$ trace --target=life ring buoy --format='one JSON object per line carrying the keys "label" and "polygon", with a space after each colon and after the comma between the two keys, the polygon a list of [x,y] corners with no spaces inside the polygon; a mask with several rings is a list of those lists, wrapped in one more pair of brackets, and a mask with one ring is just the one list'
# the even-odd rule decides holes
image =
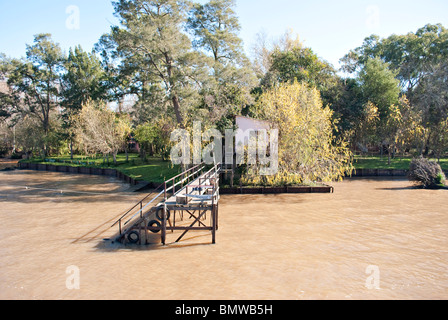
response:
{"label": "life ring buoy", "polygon": [[133,231],[129,233],[127,237],[128,241],[132,244],[136,244],[138,243],[140,239],[140,235],[139,232],[135,231]]}
{"label": "life ring buoy", "polygon": [[150,229],[151,232],[155,233],[159,233],[161,228],[161,225],[159,221],[153,220],[148,223],[148,228],[158,228],[158,230],[152,230]]}
{"label": "life ring buoy", "polygon": [[[159,207],[156,212],[156,216],[159,221],[162,221],[163,220],[162,216],[164,207],[163,209],[163,207]],[[168,210],[167,209],[166,215],[166,219],[169,220],[171,215],[170,211]]]}

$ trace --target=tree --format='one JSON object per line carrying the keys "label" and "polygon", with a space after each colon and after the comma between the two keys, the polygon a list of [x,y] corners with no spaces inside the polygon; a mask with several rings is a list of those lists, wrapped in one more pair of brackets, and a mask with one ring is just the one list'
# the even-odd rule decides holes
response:
{"label": "tree", "polygon": [[296,46],[302,46],[302,45],[298,36],[294,34],[293,30],[289,29],[281,36],[275,39],[269,39],[267,33],[263,31],[256,34],[256,39],[252,47],[252,64],[257,76],[260,80],[264,78],[268,73],[272,66],[272,56],[273,52],[277,51],[282,52],[286,52],[290,50]]}
{"label": "tree", "polygon": [[268,120],[273,126],[279,130],[279,173],[274,177],[268,178],[273,181],[284,183],[299,183],[315,181],[330,181],[343,178],[346,173],[350,174],[352,169],[351,164],[351,153],[347,147],[347,143],[341,140],[337,141],[333,133],[334,125],[330,108],[323,106],[318,90],[306,84],[295,81],[291,84],[285,83],[274,87],[262,94],[257,104],[257,114],[260,119]]}
{"label": "tree", "polygon": [[422,114],[422,121],[427,133],[425,142],[427,142],[423,151],[422,149],[423,154],[428,155],[432,149],[438,155],[441,151],[440,147],[443,143],[445,134],[443,131],[445,121],[448,114],[448,62],[443,62],[432,66],[430,71],[420,83],[418,88],[415,91],[415,96],[414,100]]}
{"label": "tree", "polygon": [[44,138],[42,148],[44,155],[47,153],[47,146],[46,139],[51,129],[50,117],[52,112],[56,109],[59,104],[60,94],[62,65],[64,58],[61,49],[58,44],[52,42],[50,34],[40,34],[35,36],[34,45],[27,45],[26,55],[27,59],[23,61],[13,61],[13,69],[9,72],[8,83],[11,90],[11,98],[14,102],[14,112],[21,115],[30,114],[36,117],[39,121],[43,131]]}
{"label": "tree", "polygon": [[104,84],[105,78],[105,73],[98,58],[92,53],[88,53],[82,50],[81,46],[78,46],[73,49],[70,49],[68,57],[64,65],[66,71],[62,77],[63,89],[61,93],[62,99],[61,104],[63,108],[62,116],[67,135],[70,142],[70,150],[72,160],[73,158],[73,138],[74,132],[70,120],[81,110],[83,105],[89,100],[96,101],[102,100],[107,98],[107,92]]}
{"label": "tree", "polygon": [[404,96],[402,96],[397,104],[393,104],[388,108],[387,115],[384,119],[379,119],[378,134],[383,145],[387,147],[388,155],[388,163],[390,166],[391,160],[391,156],[395,154],[396,150],[400,147],[409,146],[409,143],[416,134],[420,134],[422,132],[420,115],[417,113],[409,103],[408,99]]}
{"label": "tree", "polygon": [[143,0],[120,0],[114,2],[115,12],[120,19],[121,27],[112,27],[110,36],[117,45],[117,51],[122,61],[123,67],[128,66],[133,67],[136,73],[143,75],[140,79],[143,88],[148,84],[157,86],[164,91],[164,96],[166,100],[171,102],[172,108],[177,124],[182,127],[185,125],[185,113],[188,106],[181,106],[194,92],[195,81],[203,69],[203,61],[198,59],[199,53],[192,50],[191,42],[186,33],[182,31],[187,19],[186,15],[189,10],[188,1],[164,0],[147,1]]}
{"label": "tree", "polygon": [[205,4],[201,4],[197,3],[193,5],[188,22],[188,27],[194,36],[193,45],[196,49],[211,53],[214,62],[222,64],[233,63],[236,61],[240,62],[244,55],[242,53],[242,41],[237,34],[241,28],[237,17],[233,9],[235,5],[235,0],[212,0]]}
{"label": "tree", "polygon": [[7,82],[8,78],[18,61],[9,58],[4,54],[0,53],[0,120],[4,120],[10,118],[12,114],[14,107],[16,101],[14,101],[10,88]]}
{"label": "tree", "polygon": [[121,117],[107,107],[104,102],[94,102],[90,100],[84,104],[81,111],[73,117],[76,139],[82,149],[91,153],[102,153],[104,158],[112,153],[113,158],[115,165],[117,161],[116,157],[119,151],[123,149],[130,131],[129,123],[126,119]]}
{"label": "tree", "polygon": [[77,46],[73,49],[70,49],[68,57],[65,63],[65,69],[66,71],[62,78],[63,82],[63,90],[62,94],[63,100],[62,104],[67,112],[81,110],[83,104],[85,104],[88,100],[99,101],[107,98],[106,93],[106,89],[104,85],[105,78],[105,74],[100,61],[94,53],[84,52],[81,46]]}
{"label": "tree", "polygon": [[328,105],[332,105],[336,103],[338,96],[342,91],[335,69],[327,62],[322,60],[315,54],[311,48],[306,48],[298,39],[295,41],[289,41],[289,45],[283,46],[287,49],[282,49],[278,47],[271,53],[271,66],[261,83],[268,88],[278,83],[282,83],[287,82],[291,83],[295,81],[303,82],[315,87],[320,91],[324,104]]}
{"label": "tree", "polygon": [[378,144],[378,136],[379,116],[378,109],[373,103],[369,102],[362,107],[362,112],[359,116],[357,122],[353,123],[353,126],[348,135],[352,140],[352,144],[353,149],[357,148],[366,153],[368,152],[368,145],[373,144]]}
{"label": "tree", "polygon": [[390,70],[388,64],[383,62],[378,58],[373,59],[369,59],[364,67],[361,71],[358,78],[361,88],[363,97],[365,102],[369,101],[379,108],[380,119],[385,117],[390,106],[398,103],[400,93],[399,82],[395,77],[396,73]]}
{"label": "tree", "polygon": [[415,31],[415,33],[411,32],[405,35],[392,35],[387,38],[382,39],[376,35],[372,35],[366,38],[362,46],[350,51],[341,61],[343,65],[343,70],[349,73],[356,73],[366,64],[369,59],[378,58],[389,64],[391,70],[395,71],[398,80],[400,80],[400,86],[410,99],[411,104],[414,104],[414,90],[418,87],[420,83],[429,73],[431,65],[440,63],[448,58],[447,40],[448,42],[448,30],[440,24],[433,25],[429,24]]}
{"label": "tree", "polygon": [[[409,137],[411,130],[418,130],[420,123],[418,115],[405,96],[400,97],[400,93],[399,80],[395,78],[397,73],[389,69],[389,64],[384,62],[378,58],[369,58],[363,68],[360,72],[358,78],[360,85],[364,108],[377,110],[370,116],[374,116],[375,121],[372,121],[368,118],[362,119],[370,122],[366,124],[361,123],[358,128],[365,126],[375,129],[376,141],[380,146],[382,155],[384,149],[387,149],[388,159],[390,164],[391,155],[395,153],[397,147],[404,144],[405,137]],[[368,130],[369,137],[372,137],[372,130]]]}
{"label": "tree", "polygon": [[201,103],[198,107],[199,114],[204,111],[203,119],[191,119],[216,124],[221,130],[233,125],[234,116],[239,114],[246,105],[253,102],[250,93],[256,82],[254,73],[250,67],[250,63],[244,53],[242,41],[238,35],[241,27],[234,10],[235,0],[213,0],[204,4],[194,4],[190,13],[187,26],[193,37],[193,47],[197,50],[206,53],[209,58],[210,77],[204,78],[201,87]]}
{"label": "tree", "polygon": [[435,158],[440,162],[440,160],[445,154],[448,150],[448,114],[447,117],[443,120],[439,122],[437,126],[433,129],[433,134],[431,137],[431,145],[433,146],[433,150]]}
{"label": "tree", "polygon": [[141,154],[142,160],[146,160],[146,155],[148,152],[151,157],[155,154],[160,154],[165,161],[166,154],[169,154],[168,149],[170,142],[170,135],[171,131],[168,125],[162,120],[155,123],[150,123],[148,122],[137,127],[134,132],[136,141],[138,142],[141,150]]}
{"label": "tree", "polygon": [[440,24],[428,24],[414,32],[403,35],[392,35],[382,40],[379,36],[373,35],[365,39],[361,47],[351,51],[341,60],[343,64],[343,71],[355,74],[365,67],[368,62],[373,59],[379,59],[388,64],[389,69],[395,73],[395,78],[399,81],[401,93],[406,95],[411,105],[421,113],[425,133],[423,144],[422,153],[428,155],[434,146],[433,142],[440,122],[444,120],[447,112],[447,92],[446,84],[447,74],[446,62],[448,58],[448,30]]}
{"label": "tree", "polygon": [[41,127],[37,118],[29,116],[24,116],[26,117],[22,118],[15,128],[15,136],[16,144],[18,149],[23,151],[28,158],[32,156],[35,151],[41,151],[42,146],[44,143],[44,133]]}
{"label": "tree", "polygon": [[123,110],[123,103],[126,96],[130,94],[136,94],[138,90],[133,91],[133,87],[131,81],[131,75],[126,67],[124,70],[120,67],[121,60],[117,49],[118,45],[111,34],[103,34],[94,47],[94,52],[100,55],[101,59],[101,65],[104,72],[104,83],[108,96],[109,100],[117,102],[118,106],[118,110],[121,114]]}

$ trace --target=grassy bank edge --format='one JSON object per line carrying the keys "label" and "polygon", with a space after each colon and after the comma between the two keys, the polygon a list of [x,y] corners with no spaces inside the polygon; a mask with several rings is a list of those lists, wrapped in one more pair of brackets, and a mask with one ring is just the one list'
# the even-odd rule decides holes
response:
{"label": "grassy bank edge", "polygon": [[114,169],[124,174],[137,181],[143,181],[158,184],[162,183],[167,179],[169,179],[179,173],[180,168],[177,166],[172,166],[170,162],[163,161],[161,158],[155,157],[151,157],[145,162],[141,161],[138,156],[130,155],[128,161],[125,160],[123,155],[117,158],[117,164],[109,163],[110,164],[104,163],[102,159],[91,159],[79,157],[71,161],[68,157],[49,157],[46,159],[39,159],[21,160],[20,163],[25,163],[42,164],[58,166],[78,167],[102,169]]}

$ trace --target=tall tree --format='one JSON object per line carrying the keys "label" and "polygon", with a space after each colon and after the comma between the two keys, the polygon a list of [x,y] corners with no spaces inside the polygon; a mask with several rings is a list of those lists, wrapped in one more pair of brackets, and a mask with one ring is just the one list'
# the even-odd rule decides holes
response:
{"label": "tall tree", "polygon": [[[390,70],[389,65],[378,58],[370,58],[360,72],[358,78],[362,98],[364,113],[365,117],[359,120],[368,122],[373,116],[377,117],[375,133],[375,141],[380,147],[382,152],[384,146],[392,145],[390,137],[396,131],[397,125],[401,120],[399,110],[395,107],[398,103],[400,94],[399,81],[395,78],[396,72]],[[367,123],[358,125],[357,128],[368,127]],[[356,133],[361,140],[365,140],[365,137],[359,137],[360,133]],[[367,130],[366,132],[370,135],[372,130]],[[369,111],[376,110],[374,115]]]}
{"label": "tall tree", "polygon": [[213,123],[217,123],[221,130],[232,125],[234,116],[241,113],[246,104],[251,103],[250,91],[255,84],[255,75],[250,67],[250,63],[245,55],[241,39],[238,34],[241,28],[234,9],[235,5],[235,0],[213,0],[204,4],[195,3],[190,13],[187,26],[193,37],[193,45],[196,50],[206,53],[209,58],[210,71],[211,76],[203,82],[201,93],[202,97],[202,104],[200,108],[207,110],[207,118]]}
{"label": "tall tree", "polygon": [[398,103],[400,92],[399,82],[395,77],[397,73],[389,69],[389,65],[378,58],[373,59],[368,59],[364,67],[361,71],[358,78],[361,88],[365,103],[369,101],[378,107],[380,116],[381,118],[386,116],[390,106]]}
{"label": "tall tree", "polygon": [[430,75],[432,67],[444,61],[448,58],[448,30],[440,24],[433,25],[429,24],[415,31],[404,35],[393,35],[383,39],[376,35],[372,35],[366,38],[361,46],[349,52],[345,57],[341,59],[343,70],[349,73],[355,73],[360,71],[369,59],[379,58],[385,62],[389,63],[390,69],[397,72],[396,77],[400,81],[401,87],[404,92],[409,98],[412,105],[414,102],[414,92],[419,86],[426,76]]}
{"label": "tall tree", "polygon": [[191,42],[188,36],[183,30],[189,9],[189,3],[184,0],[156,0],[152,1],[138,0],[119,0],[114,3],[116,15],[120,18],[121,27],[112,27],[111,38],[117,43],[117,50],[122,60],[123,65],[136,66],[135,73],[144,74],[142,88],[148,84],[156,85],[164,91],[164,95],[171,105],[177,124],[182,127],[185,125],[185,112],[188,106],[181,106],[191,93],[195,84],[195,80],[201,70],[202,61],[198,59],[198,53],[192,50]]}
{"label": "tall tree", "polygon": [[65,69],[66,71],[62,78],[63,82],[63,90],[62,94],[63,100],[63,105],[66,109],[75,111],[81,109],[83,104],[87,102],[89,99],[95,101],[105,99],[107,98],[106,92],[106,88],[104,84],[105,80],[105,74],[100,61],[95,54],[86,52],[80,46],[76,46],[74,49],[70,49],[68,57],[65,63]]}
{"label": "tall tree", "polygon": [[[61,85],[61,75],[64,58],[62,51],[59,44],[53,42],[50,34],[39,34],[35,36],[34,45],[27,45],[26,54],[26,60],[14,63],[14,68],[9,75],[8,82],[13,97],[16,102],[15,107],[15,112],[22,113],[28,113],[38,118],[42,127],[44,133],[44,137],[47,138],[51,128],[51,121],[50,123],[51,112],[59,106]],[[44,155],[47,150],[47,144],[45,141],[43,147]]]}
{"label": "tall tree", "polygon": [[62,77],[63,83],[61,95],[62,99],[61,104],[63,108],[62,117],[67,136],[70,142],[70,150],[72,160],[73,158],[73,142],[74,134],[71,121],[72,117],[82,110],[82,105],[86,103],[90,100],[95,101],[102,100],[107,98],[107,93],[105,83],[105,74],[100,61],[95,54],[86,52],[82,50],[81,46],[77,46],[73,49],[70,49],[68,57],[64,64],[65,68],[65,72]]}
{"label": "tall tree", "polygon": [[298,40],[295,41],[289,41],[289,45],[278,47],[271,53],[271,66],[269,71],[261,81],[263,86],[270,87],[277,83],[294,82],[295,80],[306,83],[318,89],[321,93],[324,104],[328,105],[332,105],[336,103],[340,94],[342,93],[342,86],[336,74],[336,70],[327,62],[321,59],[315,54],[311,48],[304,47]]}

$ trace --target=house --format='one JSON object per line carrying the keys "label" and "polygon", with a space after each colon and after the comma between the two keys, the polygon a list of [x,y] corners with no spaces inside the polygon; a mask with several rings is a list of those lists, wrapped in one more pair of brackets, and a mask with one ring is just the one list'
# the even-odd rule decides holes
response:
{"label": "house", "polygon": [[260,130],[265,130],[268,132],[271,128],[271,124],[267,121],[259,120],[246,117],[242,116],[236,116],[236,126],[240,131],[237,132],[235,136],[235,142],[237,146],[240,142],[244,145],[248,145],[249,140],[251,132],[257,132]]}

